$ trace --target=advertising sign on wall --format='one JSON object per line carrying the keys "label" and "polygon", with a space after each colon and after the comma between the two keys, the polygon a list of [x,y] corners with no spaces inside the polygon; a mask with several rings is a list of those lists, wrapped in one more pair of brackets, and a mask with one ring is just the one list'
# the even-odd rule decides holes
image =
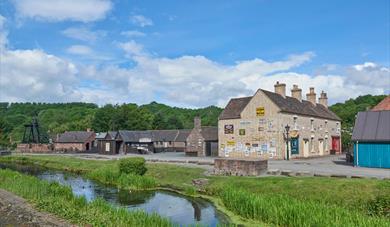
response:
{"label": "advertising sign on wall", "polygon": [[227,134],[233,134],[234,132],[234,127],[231,123],[230,125],[225,125],[224,128],[224,133]]}
{"label": "advertising sign on wall", "polygon": [[265,108],[263,107],[259,107],[257,108],[256,109],[256,116],[264,116],[265,114]]}

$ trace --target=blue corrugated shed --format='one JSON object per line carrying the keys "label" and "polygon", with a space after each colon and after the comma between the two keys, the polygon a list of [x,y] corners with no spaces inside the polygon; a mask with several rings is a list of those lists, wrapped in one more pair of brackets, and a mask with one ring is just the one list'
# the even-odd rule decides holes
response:
{"label": "blue corrugated shed", "polygon": [[390,168],[390,143],[358,143],[358,142],[354,144],[354,165],[357,166],[365,167],[380,168]]}
{"label": "blue corrugated shed", "polygon": [[357,166],[377,168],[390,168],[390,111],[368,111],[364,112],[359,112],[356,120],[355,125],[353,132],[352,139],[354,142],[354,165]]}

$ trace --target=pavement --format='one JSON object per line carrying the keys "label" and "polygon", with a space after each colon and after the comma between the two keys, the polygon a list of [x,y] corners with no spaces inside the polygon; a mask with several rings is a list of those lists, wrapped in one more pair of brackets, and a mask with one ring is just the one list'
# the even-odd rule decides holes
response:
{"label": "pavement", "polygon": [[[308,176],[330,177],[353,178],[367,178],[390,179],[390,169],[355,167],[351,164],[346,162],[344,154],[305,159],[285,160],[268,160],[268,175]],[[54,155],[59,155],[76,157],[84,159],[113,160],[128,157],[143,157],[149,162],[169,163],[186,166],[203,168],[209,171],[213,171],[214,157],[190,157],[181,152],[168,152],[166,153],[156,153],[145,155],[132,154],[122,155],[81,154],[51,154]]]}

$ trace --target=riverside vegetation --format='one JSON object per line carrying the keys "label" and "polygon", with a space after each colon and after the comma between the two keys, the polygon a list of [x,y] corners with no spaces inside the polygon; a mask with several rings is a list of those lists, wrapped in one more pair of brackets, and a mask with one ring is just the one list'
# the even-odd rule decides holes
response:
{"label": "riverside vegetation", "polygon": [[[247,225],[266,226],[272,225],[279,226],[390,226],[390,181],[386,180],[364,179],[341,179],[304,177],[300,178],[274,177],[259,178],[249,177],[228,177],[218,176],[208,177],[209,184],[201,188],[192,187],[191,180],[197,178],[204,178],[203,169],[185,167],[169,164],[146,164],[147,171],[144,170],[145,164],[143,158],[107,161],[85,160],[70,157],[48,156],[9,156],[0,158],[0,162],[30,164],[82,174],[89,178],[125,189],[153,189],[157,187],[172,188],[187,194],[206,196],[231,217],[234,223]],[[80,212],[70,213],[66,217],[60,216],[77,223],[89,223],[96,225],[103,223],[109,223],[109,219],[92,221],[88,219],[87,213]],[[171,225],[164,219],[159,219],[154,216],[142,214],[140,217],[156,223],[150,226]],[[4,188],[24,197],[29,195],[9,187],[15,187],[0,183],[0,187]],[[47,185],[41,185],[43,191],[30,193],[39,195],[39,199],[47,193],[51,197],[51,192],[46,190]],[[99,201],[90,204],[86,203],[79,208],[91,206],[99,206],[105,202]],[[58,210],[65,209],[70,205],[58,201]],[[38,207],[54,213],[50,205],[46,208],[37,203]],[[122,215],[122,211],[109,211],[114,215]],[[24,189],[32,180],[25,184],[18,190],[31,190]],[[12,179],[13,175],[8,171],[6,175]],[[122,221],[131,219],[131,214],[122,220]],[[17,173],[12,173],[21,176],[34,179]],[[5,171],[1,171],[2,178]],[[2,182],[8,179],[3,178]],[[106,208],[110,210],[115,208]]]}

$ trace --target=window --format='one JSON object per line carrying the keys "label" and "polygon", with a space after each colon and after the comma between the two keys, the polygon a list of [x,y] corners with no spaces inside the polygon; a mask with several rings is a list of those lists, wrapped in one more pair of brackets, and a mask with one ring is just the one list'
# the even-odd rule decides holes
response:
{"label": "window", "polygon": [[311,130],[313,133],[314,129],[314,118],[310,118],[311,126]]}
{"label": "window", "polygon": [[293,116],[293,130],[298,130],[297,118],[299,117],[295,116],[297,115]]}

